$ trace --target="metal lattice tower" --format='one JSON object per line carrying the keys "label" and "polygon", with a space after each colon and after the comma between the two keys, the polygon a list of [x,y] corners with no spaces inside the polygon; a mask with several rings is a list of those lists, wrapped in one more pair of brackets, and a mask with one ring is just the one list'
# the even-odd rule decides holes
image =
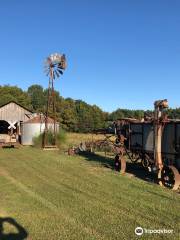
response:
{"label": "metal lattice tower", "polygon": [[67,65],[66,63],[66,59],[64,53],[63,55],[56,53],[55,54],[51,54],[45,61],[45,72],[48,77],[49,75],[49,83],[48,90],[47,103],[45,117],[45,130],[43,136],[42,147],[45,148],[49,145],[47,141],[48,127],[48,122],[49,114],[51,113],[53,117],[53,138],[54,140],[52,145],[55,146],[56,146],[56,131],[57,133],[56,124],[56,107],[55,100],[54,81],[55,79],[61,77],[59,76],[63,74],[63,70],[65,70]]}

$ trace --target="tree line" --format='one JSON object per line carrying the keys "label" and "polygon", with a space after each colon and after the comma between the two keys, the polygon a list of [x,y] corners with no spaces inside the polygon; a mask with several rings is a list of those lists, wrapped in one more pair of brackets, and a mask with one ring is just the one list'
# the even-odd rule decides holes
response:
{"label": "tree line", "polygon": [[[105,112],[96,105],[91,105],[81,100],[75,100],[71,98],[64,98],[60,95],[58,91],[55,91],[55,97],[57,116],[56,116],[62,128],[68,131],[77,132],[90,132],[96,129],[104,128],[108,127],[109,123],[117,119],[126,117],[131,118],[142,119],[146,113],[146,115],[152,115],[152,111],[122,109],[118,109],[111,113]],[[29,87],[27,91],[24,91],[20,88],[16,86],[11,86],[7,85],[1,86],[0,84],[0,106],[10,101],[14,101],[27,108],[32,111],[40,113],[45,113],[46,109],[47,99],[48,90],[39,85],[33,85]],[[171,118],[176,118],[180,119],[180,107],[175,109],[168,109],[168,116]]]}

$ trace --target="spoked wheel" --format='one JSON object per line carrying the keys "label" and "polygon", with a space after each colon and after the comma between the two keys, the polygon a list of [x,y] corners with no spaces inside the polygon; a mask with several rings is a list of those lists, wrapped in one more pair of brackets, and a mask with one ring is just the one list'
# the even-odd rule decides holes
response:
{"label": "spoked wheel", "polygon": [[152,165],[153,160],[152,162],[152,160],[148,154],[144,154],[144,156],[142,158],[141,162],[143,167],[146,169],[151,165]]}
{"label": "spoked wheel", "polygon": [[115,163],[114,161],[115,166],[115,170],[120,172],[121,170],[121,173],[125,173],[126,169],[126,160],[124,158],[117,154],[115,157]]}
{"label": "spoked wheel", "polygon": [[173,166],[167,166],[163,167],[163,168],[161,172],[161,181],[162,185],[163,185],[168,188],[175,190],[179,190],[178,189],[180,185],[180,175],[177,169]]}
{"label": "spoked wheel", "polygon": [[150,165],[149,161],[147,160],[149,159],[143,158],[141,162],[142,165],[145,169],[149,167]]}
{"label": "spoked wheel", "polygon": [[142,158],[140,157],[139,153],[133,152],[129,153],[128,152],[129,157],[131,161],[131,162],[135,163]]}

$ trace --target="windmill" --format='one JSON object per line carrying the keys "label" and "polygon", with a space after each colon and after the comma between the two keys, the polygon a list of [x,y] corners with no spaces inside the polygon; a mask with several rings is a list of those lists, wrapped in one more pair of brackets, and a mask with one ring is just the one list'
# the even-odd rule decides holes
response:
{"label": "windmill", "polygon": [[[47,57],[45,61],[45,72],[47,77],[48,75],[49,79],[48,94],[47,99],[47,103],[45,117],[45,130],[43,136],[42,143],[42,147],[45,148],[52,147],[56,147],[56,131],[57,133],[56,124],[56,111],[55,100],[54,81],[55,79],[60,77],[60,75],[62,75],[64,70],[65,70],[67,65],[66,60],[66,58],[64,54],[63,55],[56,53],[54,53]],[[48,142],[47,143],[48,125],[48,119],[50,110],[52,112],[53,118],[53,132],[52,130],[53,136],[53,142],[50,146]]]}

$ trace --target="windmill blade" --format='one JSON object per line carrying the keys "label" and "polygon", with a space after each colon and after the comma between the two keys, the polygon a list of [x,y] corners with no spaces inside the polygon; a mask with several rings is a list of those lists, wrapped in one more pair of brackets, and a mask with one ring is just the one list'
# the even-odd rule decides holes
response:
{"label": "windmill blade", "polygon": [[45,65],[47,66],[44,66],[44,71],[46,71],[50,69],[49,65]]}
{"label": "windmill blade", "polygon": [[45,62],[49,65],[53,62],[52,61],[51,57],[48,57]]}
{"label": "windmill blade", "polygon": [[44,67],[44,71],[48,77],[49,75],[51,79],[59,78],[63,73],[62,69],[64,71],[67,66],[65,54],[60,55],[62,54],[54,53],[56,54],[51,54],[50,56],[46,58]]}
{"label": "windmill blade", "polygon": [[50,72],[50,70],[49,66],[45,66],[47,67],[44,67],[44,71],[46,74],[49,70]]}
{"label": "windmill blade", "polygon": [[50,70],[46,72],[46,76],[49,76],[50,72]]}
{"label": "windmill blade", "polygon": [[48,76],[50,72],[50,68],[47,66],[45,67],[44,68],[44,72],[46,75],[47,76]]}
{"label": "windmill blade", "polygon": [[55,74],[57,78],[59,78],[59,74],[57,70],[55,70]]}
{"label": "windmill blade", "polygon": [[62,75],[63,73],[63,71],[59,69],[56,70]]}

